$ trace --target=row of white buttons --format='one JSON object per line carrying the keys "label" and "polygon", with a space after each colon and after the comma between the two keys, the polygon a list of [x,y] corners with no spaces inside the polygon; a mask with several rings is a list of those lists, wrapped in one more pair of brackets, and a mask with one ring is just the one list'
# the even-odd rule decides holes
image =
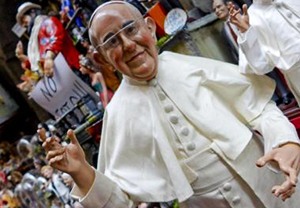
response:
{"label": "row of white buttons", "polygon": [[[294,17],[293,12],[288,10],[288,11],[285,12],[287,17],[290,19],[292,19]],[[299,27],[300,29],[300,21],[298,18],[295,22],[297,27]],[[278,2],[275,4],[279,7],[283,6],[283,3],[279,1],[280,2]]]}
{"label": "row of white buttons", "polygon": [[[166,104],[164,107],[164,111],[167,113],[170,113],[175,110],[174,109],[173,105],[169,104]],[[179,120],[178,116],[174,115],[171,115],[169,118],[170,122],[175,125],[178,124]],[[181,135],[186,136],[190,135],[189,134],[189,130],[188,127],[184,126],[183,126],[180,131]],[[196,149],[196,146],[194,142],[189,142],[187,145],[187,149],[190,151],[192,151]],[[159,92],[157,93],[159,100],[164,101],[166,99],[166,95],[162,92]],[[157,85],[157,81],[158,80],[154,79],[150,81],[150,85],[154,86],[155,88]],[[183,148],[178,148],[181,149]]]}
{"label": "row of white buttons", "polygon": [[[234,204],[237,204],[241,202],[241,197],[237,195],[238,196],[234,196],[232,199],[232,203]],[[229,183],[225,183],[223,186],[224,191],[229,192],[232,188],[231,184]]]}

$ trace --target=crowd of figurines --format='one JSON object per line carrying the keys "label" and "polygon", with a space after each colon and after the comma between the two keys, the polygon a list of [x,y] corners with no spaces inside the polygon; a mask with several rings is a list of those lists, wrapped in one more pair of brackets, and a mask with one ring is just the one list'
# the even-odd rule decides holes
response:
{"label": "crowd of figurines", "polygon": [[41,143],[36,135],[34,136],[24,136],[16,144],[11,144],[7,142],[0,142],[0,149],[0,207],[7,208],[49,208],[47,207],[56,208],[62,208],[64,207],[69,208],[73,207],[82,208],[79,202],[70,197],[70,191],[73,185],[72,179],[68,174],[57,171],[47,164],[44,151],[42,149]]}
{"label": "crowd of figurines", "polygon": [[[107,103],[107,98],[117,89],[119,82],[119,77],[102,68],[94,62],[91,54],[94,48],[89,44],[87,31],[86,27],[89,19],[92,13],[98,5],[98,1],[90,0],[83,1],[77,0],[74,1],[70,0],[60,0],[60,7],[50,1],[45,11],[41,8],[42,11],[31,11],[36,13],[34,17],[35,18],[41,14],[46,14],[47,17],[54,17],[60,20],[63,27],[63,32],[68,34],[72,41],[75,47],[70,49],[72,50],[71,54],[76,54],[76,64],[70,66],[76,74],[80,73],[85,82],[93,82],[95,75],[103,77],[105,81],[102,79],[98,81],[101,87],[92,87],[98,92],[102,98],[103,102],[105,97],[105,106]],[[25,92],[30,96],[30,94],[39,80],[43,78],[45,74],[44,72],[45,54],[41,54],[40,58],[37,64],[31,63],[27,46],[29,43],[32,32],[33,24],[27,28],[24,36],[29,38],[18,42],[15,51],[16,57],[20,60],[22,68],[24,72],[20,78],[21,82],[16,86],[21,90]],[[40,43],[38,43],[40,48],[45,47],[53,41],[55,42],[55,36],[42,38],[39,36]],[[54,21],[54,26],[49,24],[51,26],[46,28],[56,30],[58,27]],[[102,90],[108,86],[108,93]],[[56,52],[62,52],[58,48]],[[48,11],[49,7],[53,10]],[[64,58],[68,60],[68,56]],[[113,82],[113,86],[109,85]],[[102,94],[106,93],[106,95]]]}
{"label": "crowd of figurines", "polygon": [[[42,148],[42,144],[37,135],[23,137],[13,144],[6,142],[0,142],[0,207],[15,208],[39,208],[82,207],[81,203],[70,197],[70,192],[73,185],[72,178],[67,174],[55,170],[50,166],[45,158],[45,153]],[[40,6],[29,11],[33,21],[41,14],[46,18],[56,18],[62,26],[63,30],[70,38],[74,47],[71,52],[78,57],[77,66],[75,68],[68,63],[74,72],[95,90],[96,94],[99,96],[103,107],[105,108],[120,84],[121,77],[113,70],[104,66],[97,64],[93,58],[92,54],[94,49],[90,44],[88,37],[87,24],[91,15],[98,5],[108,1],[84,0],[53,0],[49,1],[40,1]],[[16,46],[15,55],[19,60],[24,71],[20,78],[21,83],[17,85],[18,88],[28,94],[29,97],[36,84],[45,76],[45,72],[44,68],[45,62],[43,55],[41,55],[38,63],[31,63],[28,47],[30,47],[30,40],[32,33],[33,23],[31,23],[24,34]],[[127,1],[133,4],[144,12],[147,10],[137,1]],[[43,41],[50,44],[55,38],[47,40],[39,37],[42,40],[38,47],[45,47]],[[147,204],[143,203],[138,207],[156,207],[155,204]],[[157,1],[145,1],[150,7]],[[170,202],[167,207],[171,207],[174,202]],[[51,26],[45,29],[51,29]],[[67,61],[69,57],[65,57]]]}

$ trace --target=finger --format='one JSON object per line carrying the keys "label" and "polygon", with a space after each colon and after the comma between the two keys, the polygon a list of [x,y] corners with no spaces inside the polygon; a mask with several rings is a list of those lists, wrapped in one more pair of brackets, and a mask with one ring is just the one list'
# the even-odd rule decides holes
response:
{"label": "finger", "polygon": [[46,136],[46,130],[44,128],[38,129],[37,133],[39,134],[39,136],[40,140],[44,142],[45,141],[47,137]]}
{"label": "finger", "polygon": [[57,156],[55,157],[50,160],[49,159],[49,164],[52,166],[59,162],[63,160],[64,156],[62,155]]}
{"label": "finger", "polygon": [[68,138],[69,138],[71,143],[74,144],[78,144],[78,142],[75,135],[74,131],[71,129],[69,129],[67,133]]}
{"label": "finger", "polygon": [[230,22],[238,26],[239,24],[239,22],[235,19],[230,19]]}
{"label": "finger", "polygon": [[246,4],[245,3],[242,7],[243,12],[245,16],[248,16],[248,8]]}
{"label": "finger", "polygon": [[49,151],[46,157],[47,160],[50,160],[55,157],[59,155],[61,155],[65,152],[65,148],[64,148],[57,150],[53,150]]}
{"label": "finger", "polygon": [[45,139],[42,145],[42,146],[46,151],[50,150],[50,149],[52,145],[52,137],[49,137]]}
{"label": "finger", "polygon": [[232,15],[234,12],[234,8],[232,6],[229,10],[229,14]]}
{"label": "finger", "polygon": [[234,12],[232,16],[235,17],[236,17],[236,15],[240,14],[240,9],[238,9],[238,10]]}
{"label": "finger", "polygon": [[276,150],[273,150],[271,151],[262,157],[257,160],[256,165],[259,167],[263,167],[267,162],[272,161],[274,160],[274,156],[276,152]]}
{"label": "finger", "polygon": [[294,163],[294,166],[293,166],[296,171],[297,175],[299,175],[300,168],[300,164],[298,161],[295,165]]}
{"label": "finger", "polygon": [[290,182],[289,178],[287,176],[286,179],[281,185],[274,186],[272,189],[272,193],[277,197],[284,193],[285,192],[289,191],[288,190],[293,188],[294,187]]}
{"label": "finger", "polygon": [[292,168],[296,170],[296,174],[299,175],[300,165],[300,160],[298,156],[293,162],[292,167]]}
{"label": "finger", "polygon": [[282,171],[287,175],[290,181],[293,186],[297,186],[296,185],[298,179],[297,178],[297,171],[291,167],[285,164],[282,164],[282,162],[279,162],[279,166]]}
{"label": "finger", "polygon": [[232,8],[233,4],[231,1],[227,3],[227,8],[230,9]]}
{"label": "finger", "polygon": [[295,187],[292,187],[291,189],[286,192],[285,192],[281,195],[281,199],[284,201],[292,196],[295,192]]}
{"label": "finger", "polygon": [[55,137],[48,137],[42,145],[43,147],[46,151],[47,152],[51,150],[56,150],[61,149],[61,145],[56,141]]}

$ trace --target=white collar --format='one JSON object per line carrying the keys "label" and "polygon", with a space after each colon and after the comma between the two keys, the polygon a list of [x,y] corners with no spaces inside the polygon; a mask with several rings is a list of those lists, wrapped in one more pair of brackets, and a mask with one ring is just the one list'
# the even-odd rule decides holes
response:
{"label": "white collar", "polygon": [[156,79],[155,78],[149,81],[140,81],[130,77],[126,75],[123,75],[123,78],[125,82],[131,85],[144,86],[151,85],[152,80]]}
{"label": "white collar", "polygon": [[264,5],[268,4],[271,4],[275,1],[273,0],[253,0],[253,3],[256,4],[266,4]]}

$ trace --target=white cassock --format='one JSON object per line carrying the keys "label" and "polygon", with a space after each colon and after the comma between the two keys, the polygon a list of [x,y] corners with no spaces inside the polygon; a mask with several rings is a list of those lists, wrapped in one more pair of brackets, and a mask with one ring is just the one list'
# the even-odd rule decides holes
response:
{"label": "white cassock", "polygon": [[[138,202],[162,202],[178,199],[182,207],[195,208],[201,207],[228,208],[250,208],[254,207],[283,208],[293,207],[299,198],[299,191],[296,192],[293,199],[285,203],[270,194],[272,186],[283,182],[282,174],[272,171],[268,168],[259,169],[255,166],[255,162],[263,153],[289,141],[300,143],[294,127],[270,99],[274,90],[274,82],[265,76],[251,75],[244,75],[239,72],[237,66],[222,62],[199,57],[186,56],[169,52],[165,52],[159,56],[157,77],[148,82],[140,82],[125,76],[119,88],[106,109],[103,126],[96,178],[90,190],[86,196],[80,196],[76,186],[72,191],[73,196],[79,197],[81,203],[88,208],[131,208]],[[264,144],[254,135],[250,129],[254,129],[260,131],[265,140]]]}
{"label": "white cassock", "polygon": [[288,84],[299,104],[300,104],[300,33],[300,2],[293,0],[254,0],[249,9],[250,27],[244,34],[240,34],[238,40],[240,47],[239,65],[242,73],[246,73],[265,74],[271,71],[276,67],[283,73]]}

